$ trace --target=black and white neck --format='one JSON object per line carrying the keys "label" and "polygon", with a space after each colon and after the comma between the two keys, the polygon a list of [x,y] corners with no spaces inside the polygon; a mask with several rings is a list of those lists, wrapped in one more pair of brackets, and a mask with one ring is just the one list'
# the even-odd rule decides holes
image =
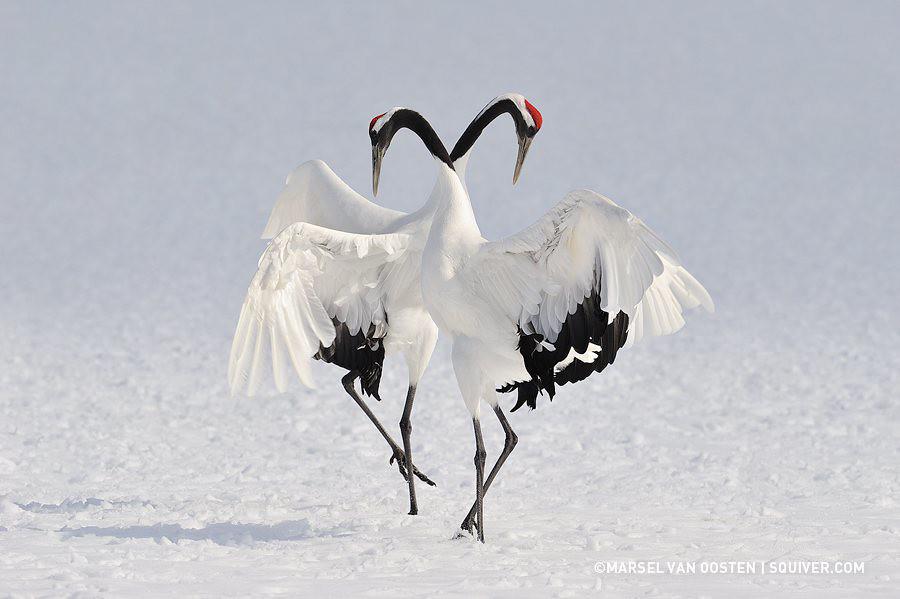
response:
{"label": "black and white neck", "polygon": [[373,145],[379,145],[386,151],[394,135],[405,127],[418,135],[432,155],[437,159],[451,166],[452,162],[444,145],[430,124],[421,114],[414,110],[402,107],[396,107],[372,119],[370,126],[370,135]]}
{"label": "black and white neck", "polygon": [[430,124],[419,112],[403,107],[396,107],[370,120],[369,132],[372,145],[373,169],[373,192],[377,195],[378,184],[382,159],[388,148],[394,135],[403,128],[409,129],[418,135],[434,158],[453,170],[453,164],[444,145]]}
{"label": "black and white neck", "polygon": [[514,183],[517,178],[525,155],[532,139],[540,129],[542,122],[542,117],[539,111],[524,98],[521,94],[509,93],[497,97],[487,104],[469,125],[458,140],[450,154],[451,160],[460,177],[464,178],[466,166],[471,149],[486,127],[498,117],[504,114],[509,114],[514,122],[519,143],[521,160],[517,161],[516,173],[514,177]]}

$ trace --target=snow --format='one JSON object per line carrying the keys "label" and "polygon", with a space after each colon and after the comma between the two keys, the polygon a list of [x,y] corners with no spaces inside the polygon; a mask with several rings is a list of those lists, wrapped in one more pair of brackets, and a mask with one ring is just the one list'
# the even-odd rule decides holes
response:
{"label": "snow", "polygon": [[[900,404],[900,332],[897,228],[900,158],[900,10],[895,3],[642,3],[635,6],[535,4],[461,6],[281,4],[120,4],[0,3],[0,348],[0,595],[157,596],[161,595],[528,596],[896,596],[900,569]],[[483,232],[493,239],[528,226],[572,188],[593,188],[636,213],[668,241],[716,300],[716,315],[690,314],[683,332],[627,349],[606,373],[510,418],[521,441],[486,499],[487,545],[451,537],[474,496],[473,438],[442,344],[422,382],[414,414],[414,460],[439,486],[418,485],[421,516],[406,516],[406,489],[381,439],[338,385],[338,371],[319,366],[320,389],[246,400],[229,399],[225,373],[233,326],[263,243],[258,238],[286,174],[305,159],[322,158],[357,191],[370,193],[369,119],[398,103],[423,111],[448,145],[490,98],[510,90],[522,92],[545,116],[517,188],[509,187],[516,151],[511,124],[499,121],[482,137],[469,164],[468,183]],[[859,560],[866,573],[847,575],[597,574],[595,563],[613,560]],[[397,137],[382,171],[379,201],[395,209],[414,209],[429,192],[435,174],[417,139]],[[376,413],[396,430],[404,396],[405,368],[396,362],[388,368]],[[503,445],[499,425],[484,421],[489,462]]]}

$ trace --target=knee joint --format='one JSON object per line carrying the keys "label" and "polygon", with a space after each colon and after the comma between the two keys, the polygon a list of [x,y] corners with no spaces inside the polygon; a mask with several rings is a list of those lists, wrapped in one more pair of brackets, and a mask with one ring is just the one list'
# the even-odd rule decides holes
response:
{"label": "knee joint", "polygon": [[409,434],[412,430],[412,425],[410,420],[406,418],[402,418],[399,423],[400,429],[404,434]]}
{"label": "knee joint", "polygon": [[343,386],[348,393],[352,393],[355,392],[354,385],[356,378],[355,372],[350,372],[341,379],[341,381]]}
{"label": "knee joint", "polygon": [[486,455],[487,455],[485,450],[476,451],[474,458],[474,463],[477,465],[482,465],[485,463]]}

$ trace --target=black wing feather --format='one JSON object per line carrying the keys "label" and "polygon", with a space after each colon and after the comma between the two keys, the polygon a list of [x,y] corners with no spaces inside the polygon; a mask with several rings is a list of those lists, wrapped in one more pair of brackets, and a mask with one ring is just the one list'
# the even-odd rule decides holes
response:
{"label": "black wing feather", "polygon": [[[542,345],[544,338],[540,333],[525,333],[520,327],[518,349],[523,359],[531,380],[507,384],[497,391],[505,393],[517,390],[518,398],[512,412],[525,405],[535,409],[537,396],[545,391],[552,400],[556,392],[556,386],[580,381],[595,373],[601,372],[615,360],[618,350],[627,342],[628,316],[621,311],[610,322],[608,313],[600,308],[600,278],[592,294],[584,299],[567,318],[562,327],[552,350]],[[587,351],[589,343],[601,346],[596,359],[589,364],[576,359],[560,370],[556,370],[557,365],[568,356],[571,349],[579,353]]]}
{"label": "black wing feather", "polygon": [[368,396],[372,396],[380,402],[379,389],[385,353],[383,339],[374,337],[375,326],[371,324],[366,334],[361,330],[355,334],[351,334],[346,324],[332,318],[335,328],[335,339],[331,346],[326,348],[320,344],[320,349],[314,357],[328,363],[332,363],[345,369],[359,373],[363,392]]}

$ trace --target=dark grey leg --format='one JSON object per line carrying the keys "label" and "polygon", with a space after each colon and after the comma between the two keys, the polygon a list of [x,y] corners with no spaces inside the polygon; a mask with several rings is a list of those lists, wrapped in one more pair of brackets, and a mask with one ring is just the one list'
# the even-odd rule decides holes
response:
{"label": "dark grey leg", "polygon": [[486,455],[482,435],[480,421],[475,417],[473,421],[476,443],[476,452],[474,460],[476,471],[476,511],[478,534],[479,540],[484,544],[484,518],[483,509],[484,487],[484,467]]}
{"label": "dark grey leg", "polygon": [[[411,437],[412,425],[410,420],[416,388],[413,384],[409,386],[403,413],[399,424],[401,431],[406,461],[405,463],[407,472],[414,472],[414,467],[412,462],[411,445]],[[407,477],[409,489],[409,496],[410,506],[409,515],[416,515],[418,511],[415,490],[415,481],[414,477]]]}
{"label": "dark grey leg", "polygon": [[[490,472],[484,484],[484,492],[485,494],[496,477],[508,457],[512,452],[518,442],[518,438],[504,414],[500,406],[495,406],[494,411],[498,418],[505,434],[504,448]],[[477,502],[471,508],[461,525],[462,529],[472,533],[475,525],[475,520],[477,508]]]}
{"label": "dark grey leg", "polygon": [[348,394],[349,394],[368,417],[387,442],[393,451],[392,461],[396,458],[399,463],[401,472],[406,479],[407,477],[404,469],[405,461],[402,457],[402,451],[382,425],[375,415],[364,401],[355,390],[354,386],[355,380],[359,377],[358,373],[351,371],[342,378],[342,384]]}
{"label": "dark grey leg", "polygon": [[[392,456],[389,463],[393,463],[396,459],[401,475],[408,480],[408,466],[406,457],[403,451],[392,438],[365,402],[356,391],[354,387],[355,380],[358,378],[359,374],[351,371],[342,378],[342,384],[346,391],[369,418],[390,446],[392,450]],[[413,466],[413,473],[419,478],[433,487],[435,483]]]}

